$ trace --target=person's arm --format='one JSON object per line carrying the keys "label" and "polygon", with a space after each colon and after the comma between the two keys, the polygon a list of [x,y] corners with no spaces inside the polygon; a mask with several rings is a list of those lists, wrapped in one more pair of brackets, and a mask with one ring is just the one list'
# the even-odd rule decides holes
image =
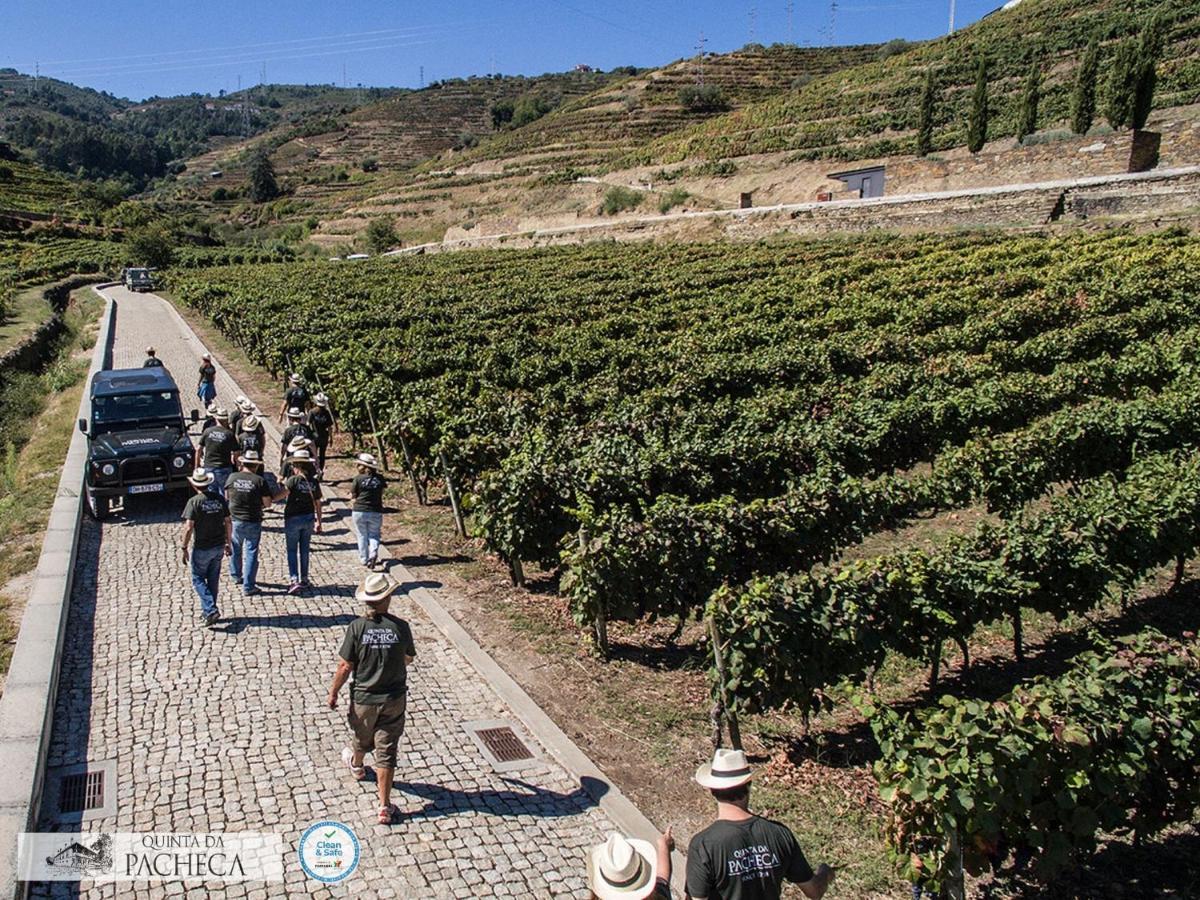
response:
{"label": "person's arm", "polygon": [[318,484],[313,483],[313,493],[312,491],[313,504],[316,518],[315,533],[319,534],[322,533],[322,513],[321,492]]}
{"label": "person's arm", "polygon": [[204,439],[204,435],[202,434],[195,447],[194,452],[194,468],[200,468],[201,455]]}
{"label": "person's arm", "polygon": [[189,518],[185,523],[181,544],[182,560],[186,565],[189,561],[189,546],[193,530],[193,521]]}
{"label": "person's arm", "polygon": [[334,675],[327,699],[327,703],[330,709],[337,709],[338,695],[341,689],[349,678],[354,668],[352,664],[344,659],[339,659],[339,663]]}
{"label": "person's arm", "polygon": [[225,554],[228,558],[232,556],[231,525],[231,517],[227,511],[224,521],[225,535]]}
{"label": "person's arm", "polygon": [[659,836],[656,842],[656,849],[658,878],[669,885],[671,880],[672,868],[671,854],[675,846],[671,825]]}
{"label": "person's arm", "polygon": [[827,864],[821,863],[811,879],[798,885],[803,894],[811,900],[820,900],[824,895],[835,878],[836,871]]}

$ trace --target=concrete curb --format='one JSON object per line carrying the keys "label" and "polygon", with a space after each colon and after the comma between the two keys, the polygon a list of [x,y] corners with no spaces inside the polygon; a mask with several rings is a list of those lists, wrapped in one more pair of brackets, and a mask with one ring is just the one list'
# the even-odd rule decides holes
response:
{"label": "concrete curb", "polygon": [[[661,832],[620,790],[473,638],[442,605],[433,592],[425,588],[415,588],[407,594],[425,613],[450,642],[464,657],[542,746],[568,773],[577,778],[588,777],[602,782],[607,788],[602,796],[593,798],[618,828],[628,835],[654,842]],[[173,304],[158,297],[171,311],[183,334],[201,350],[211,352],[178,311]],[[679,896],[684,893],[684,874],[683,857],[677,852],[673,857],[673,885]],[[402,582],[417,582],[416,575],[397,563],[389,571]],[[273,421],[264,420],[264,425],[277,443],[282,438]],[[325,493],[342,504],[346,500],[328,488]],[[226,380],[241,392],[235,381],[225,372]],[[392,556],[385,544],[381,549],[382,555]]]}
{"label": "concrete curb", "polygon": [[[84,497],[83,485],[87,453],[86,437],[76,429],[72,437],[49,518],[42,549],[0,703],[0,805],[0,896],[23,898],[28,884],[17,881],[17,834],[36,829],[57,694],[61,651],[70,605]],[[104,367],[110,351],[115,305],[107,299],[80,406],[79,417],[88,416],[87,385],[95,373]]]}

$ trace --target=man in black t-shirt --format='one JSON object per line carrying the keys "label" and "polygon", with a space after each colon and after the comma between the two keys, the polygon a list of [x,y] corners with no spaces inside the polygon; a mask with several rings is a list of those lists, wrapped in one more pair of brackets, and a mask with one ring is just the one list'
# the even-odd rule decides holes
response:
{"label": "man in black t-shirt", "polygon": [[343,749],[342,759],[357,780],[365,779],[364,754],[373,752],[380,803],[378,822],[390,825],[399,811],[390,798],[396,763],[398,741],[404,730],[406,706],[407,670],[417,655],[408,622],[388,613],[390,598],[399,586],[385,573],[374,573],[367,576],[356,592],[356,598],[368,606],[363,615],[349,624],[340,651],[340,658],[327,699],[329,709],[336,709],[340,690],[350,676],[354,676],[348,720],[352,735],[352,746]]}
{"label": "man in black t-shirt", "polygon": [[279,421],[283,420],[286,413],[293,408],[299,409],[302,415],[307,412],[310,402],[310,395],[308,389],[305,385],[302,377],[298,374],[292,374],[289,378],[283,401],[279,413]]}
{"label": "man in black t-shirt", "polygon": [[226,483],[226,497],[232,521],[231,539],[230,574],[235,582],[241,581],[244,593],[248,596],[260,593],[256,583],[264,506],[284,497],[286,493],[283,489],[271,486],[261,474],[262,459],[258,451],[248,450],[243,453],[240,461],[242,470],[230,476]]}
{"label": "man in black t-shirt", "polygon": [[779,900],[784,880],[796,883],[807,898],[818,900],[824,895],[834,877],[834,870],[824,863],[814,872],[805,858],[794,836],[786,826],[748,812],[749,788],[752,775],[743,751],[718,749],[710,766],[702,766],[696,773],[696,781],[711,792],[718,805],[718,820],[692,838],[687,852],[686,896],[692,900]]}
{"label": "man in black t-shirt", "polygon": [[152,346],[148,346],[145,351],[147,356],[143,363],[143,368],[154,367],[164,367],[163,362],[156,356],[156,349]]}
{"label": "man in black t-shirt", "polygon": [[317,451],[317,467],[319,471],[324,470],[327,451],[332,436],[336,431],[336,423],[329,406],[328,396],[319,392],[312,397],[313,406],[308,415],[308,423]]}
{"label": "man in black t-shirt", "polygon": [[253,449],[261,458],[265,459],[265,431],[261,421],[256,414],[252,413],[242,416],[235,431],[239,446],[239,452],[243,454]]}
{"label": "man in black t-shirt", "polygon": [[[222,556],[231,553],[231,525],[228,506],[223,498],[213,492],[214,476],[203,468],[197,468],[188,479],[196,492],[185,505],[182,517],[185,522],[181,547],[183,563],[191,565],[192,582],[201,602],[201,621],[207,628],[220,620],[217,602]],[[194,544],[189,557],[189,545],[194,538]]]}
{"label": "man in black t-shirt", "polygon": [[225,497],[225,483],[232,472],[235,458],[239,450],[238,442],[234,433],[229,427],[229,413],[222,406],[211,411],[215,423],[204,430],[197,445],[195,453],[197,467],[203,467],[214,476],[214,489],[220,496]]}

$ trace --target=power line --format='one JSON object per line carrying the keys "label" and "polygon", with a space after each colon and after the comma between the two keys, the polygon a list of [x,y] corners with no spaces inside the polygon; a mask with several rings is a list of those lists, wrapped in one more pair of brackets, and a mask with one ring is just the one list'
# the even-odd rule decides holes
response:
{"label": "power line", "polygon": [[[226,68],[232,65],[254,62],[253,58],[240,60],[164,66],[144,66],[134,69],[124,66],[59,72],[57,77],[89,77],[137,75],[214,68]],[[382,43],[374,46],[355,48],[355,52],[362,53],[384,50],[433,44],[436,40],[425,40]],[[271,57],[276,62],[334,55],[345,55],[345,47],[317,52],[309,52]]]}
{"label": "power line", "polygon": [[[455,29],[470,25],[495,24],[496,20],[478,21],[478,20],[463,21],[410,26],[403,28],[347,33],[246,44],[159,51],[142,54],[121,54],[121,59],[158,59],[165,57],[187,55],[206,55],[231,51],[253,51],[250,55],[261,56],[260,48],[298,44],[317,43],[324,47],[332,43],[345,43],[346,39],[363,38],[374,41],[407,36],[425,36],[423,32]],[[82,58],[48,61],[49,66],[95,62],[96,56]],[[29,68],[31,63],[17,63],[14,68]],[[240,53],[235,55],[243,56],[248,54]]]}

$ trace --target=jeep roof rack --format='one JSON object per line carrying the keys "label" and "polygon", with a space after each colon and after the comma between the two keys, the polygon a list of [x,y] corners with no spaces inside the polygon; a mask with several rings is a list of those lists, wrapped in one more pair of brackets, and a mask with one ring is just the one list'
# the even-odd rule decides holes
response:
{"label": "jeep roof rack", "polygon": [[105,370],[96,373],[93,377],[91,389],[91,396],[109,396],[158,391],[178,391],[178,387],[170,374],[162,367],[151,367],[131,369]]}

